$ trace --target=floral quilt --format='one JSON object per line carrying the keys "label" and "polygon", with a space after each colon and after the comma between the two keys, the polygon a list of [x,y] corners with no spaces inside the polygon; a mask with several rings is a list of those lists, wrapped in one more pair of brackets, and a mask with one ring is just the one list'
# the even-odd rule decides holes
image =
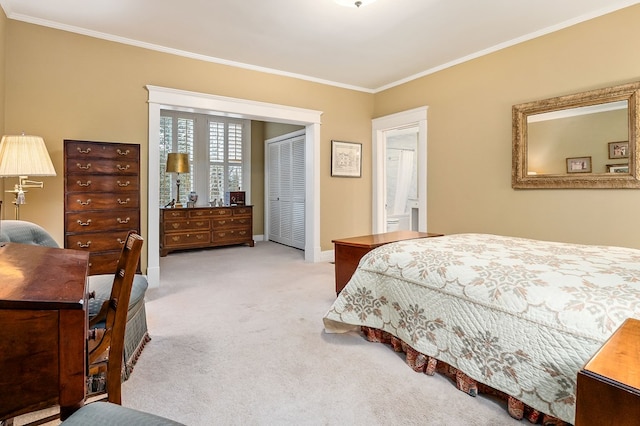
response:
{"label": "floral quilt", "polygon": [[384,330],[405,342],[417,351],[447,363],[476,380],[514,397],[533,408],[574,424],[577,373],[627,317],[640,318],[640,250],[616,247],[579,245],[482,234],[459,234],[442,237],[403,241],[382,246],[364,256],[352,278],[324,317],[325,331],[338,333],[356,330],[363,326]]}

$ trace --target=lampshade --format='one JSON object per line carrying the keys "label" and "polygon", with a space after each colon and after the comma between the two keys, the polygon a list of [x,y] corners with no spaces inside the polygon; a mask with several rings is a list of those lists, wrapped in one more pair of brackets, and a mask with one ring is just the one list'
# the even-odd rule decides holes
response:
{"label": "lampshade", "polygon": [[189,159],[187,153],[169,153],[167,157],[166,172],[171,173],[189,173]]}
{"label": "lampshade", "polygon": [[39,136],[21,135],[8,135],[2,137],[0,144],[0,176],[56,176],[56,172],[54,168],[45,144],[43,139]]}

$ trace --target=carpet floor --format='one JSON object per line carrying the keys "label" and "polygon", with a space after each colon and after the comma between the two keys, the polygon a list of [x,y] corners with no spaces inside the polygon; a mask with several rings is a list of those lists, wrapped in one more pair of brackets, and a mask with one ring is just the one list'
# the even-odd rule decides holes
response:
{"label": "carpet floor", "polygon": [[504,425],[526,424],[510,418],[503,402],[485,396],[471,397],[457,390],[452,381],[440,375],[428,376],[412,371],[388,345],[367,342],[360,334],[328,334],[323,331],[322,318],[335,298],[334,265],[330,263],[305,263],[301,251],[270,242],[257,242],[254,248],[243,246],[173,253],[161,259],[160,288],[148,289],[146,309],[151,337],[129,380],[123,384],[123,405],[167,417],[189,425]]}

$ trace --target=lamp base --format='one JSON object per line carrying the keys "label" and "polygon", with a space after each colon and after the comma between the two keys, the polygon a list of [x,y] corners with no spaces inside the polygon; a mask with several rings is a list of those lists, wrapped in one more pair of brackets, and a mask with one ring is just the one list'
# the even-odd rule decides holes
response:
{"label": "lamp base", "polygon": [[175,203],[174,208],[183,208],[183,204],[181,203]]}

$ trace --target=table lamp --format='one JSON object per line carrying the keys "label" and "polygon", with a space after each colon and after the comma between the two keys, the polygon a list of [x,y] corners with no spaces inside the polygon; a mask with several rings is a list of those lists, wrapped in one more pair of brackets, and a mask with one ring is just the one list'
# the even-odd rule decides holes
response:
{"label": "table lamp", "polygon": [[26,135],[24,133],[20,135],[5,135],[0,142],[0,177],[18,177],[18,181],[13,190],[6,191],[14,194],[15,214],[16,221],[20,219],[20,205],[26,203],[24,188],[43,188],[43,182],[39,181],[28,180],[28,176],[56,176],[56,172],[54,168],[44,141],[42,137]]}
{"label": "table lamp", "polygon": [[183,207],[180,198],[180,173],[189,173],[189,159],[187,153],[168,153],[166,167],[166,173],[177,173],[176,183],[177,187],[177,193],[175,207],[179,208]]}

